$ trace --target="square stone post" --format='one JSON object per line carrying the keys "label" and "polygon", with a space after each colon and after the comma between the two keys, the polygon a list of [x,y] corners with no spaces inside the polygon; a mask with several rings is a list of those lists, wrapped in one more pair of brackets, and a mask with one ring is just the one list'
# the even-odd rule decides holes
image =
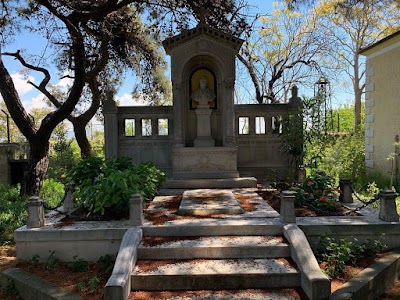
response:
{"label": "square stone post", "polygon": [[64,187],[65,194],[64,198],[65,197],[64,201],[63,206],[65,212],[70,212],[74,209],[73,196],[74,189],[73,185],[69,184],[66,184]]}
{"label": "square stone post", "polygon": [[28,203],[28,213],[27,228],[39,228],[45,226],[43,201],[40,197],[34,196],[33,196],[29,198]]}
{"label": "square stone post", "polygon": [[397,193],[391,190],[384,190],[386,191],[382,191],[382,194],[380,206],[379,218],[384,221],[389,222],[398,222],[399,220],[399,216],[397,213],[396,204],[395,200],[398,195]]}
{"label": "square stone post", "polygon": [[341,193],[338,200],[344,203],[353,203],[352,193],[350,183],[351,185],[351,180],[349,179],[340,179],[339,184],[339,188],[340,186]]}
{"label": "square stone post", "polygon": [[281,200],[280,211],[280,220],[285,223],[296,223],[296,219],[294,206],[295,198],[295,192],[289,191],[282,191],[280,196]]}
{"label": "square stone post", "polygon": [[113,92],[108,91],[106,100],[103,104],[104,126],[105,153],[105,157],[107,158],[118,157],[118,142],[119,138],[118,125],[118,117],[117,119],[118,108],[113,98]]}
{"label": "square stone post", "polygon": [[141,195],[139,194],[134,194],[130,197],[129,201],[130,207],[130,216],[129,223],[135,226],[140,226],[142,225],[144,221],[143,210],[143,199]]}

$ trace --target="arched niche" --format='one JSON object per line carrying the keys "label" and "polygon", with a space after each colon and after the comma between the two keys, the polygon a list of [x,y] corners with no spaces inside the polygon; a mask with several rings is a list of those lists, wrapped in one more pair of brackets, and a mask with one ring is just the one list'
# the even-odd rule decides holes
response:
{"label": "arched niche", "polygon": [[212,107],[211,121],[211,135],[215,142],[215,146],[223,146],[224,127],[223,120],[223,107],[224,91],[221,85],[223,73],[217,59],[210,55],[197,55],[188,60],[182,71],[182,76],[181,80],[182,84],[182,88],[180,97],[182,106],[182,123],[184,142],[184,146],[189,147],[193,147],[193,142],[197,135],[196,124],[195,104],[190,96],[197,83],[196,81],[200,75],[206,75],[208,79],[208,87],[213,89],[216,96],[215,102]]}

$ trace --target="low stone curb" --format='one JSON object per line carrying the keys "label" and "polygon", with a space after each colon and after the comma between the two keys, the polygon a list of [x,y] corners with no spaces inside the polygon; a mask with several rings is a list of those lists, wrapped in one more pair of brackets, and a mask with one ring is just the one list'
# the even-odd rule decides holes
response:
{"label": "low stone curb", "polygon": [[5,286],[7,285],[9,280],[11,280],[19,294],[22,299],[33,300],[85,300],[81,296],[74,294],[68,291],[49,281],[43,279],[33,274],[24,271],[18,268],[11,268],[6,270],[2,274],[2,285]]}
{"label": "low stone curb", "polygon": [[331,284],[329,279],[322,272],[318,264],[313,252],[303,231],[295,224],[289,224],[283,227],[283,233],[291,246],[291,252],[292,258],[296,263],[301,273],[301,286],[303,290],[307,295],[310,300],[321,300],[328,299],[330,295]]}
{"label": "low stone curb", "polygon": [[362,271],[343,285],[331,295],[330,300],[343,300],[347,299],[358,300],[370,300],[375,299],[391,288],[400,276],[400,250],[397,250],[376,261],[374,264]]}
{"label": "low stone curb", "polygon": [[128,299],[129,294],[131,289],[131,275],[133,267],[136,263],[137,259],[137,249],[139,245],[142,238],[142,231],[139,227],[127,230],[122,240],[111,277],[107,281],[105,289],[105,300],[121,300]]}

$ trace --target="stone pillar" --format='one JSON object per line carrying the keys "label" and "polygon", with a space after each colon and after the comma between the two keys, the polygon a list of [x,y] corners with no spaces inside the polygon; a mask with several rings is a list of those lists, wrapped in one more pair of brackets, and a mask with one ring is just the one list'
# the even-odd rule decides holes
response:
{"label": "stone pillar", "polygon": [[134,194],[130,197],[129,201],[130,207],[130,216],[129,220],[130,224],[136,226],[140,226],[142,225],[144,221],[143,212],[143,199],[141,195],[139,194]]}
{"label": "stone pillar", "polygon": [[353,203],[352,192],[350,184],[351,184],[351,180],[349,179],[340,179],[339,184],[339,188],[340,186],[341,193],[338,200],[344,203]]}
{"label": "stone pillar", "polygon": [[74,188],[71,184],[67,184],[64,186],[65,196],[63,207],[65,212],[70,212],[74,209],[73,196]]}
{"label": "stone pillar", "polygon": [[28,213],[27,228],[39,228],[45,226],[44,213],[43,201],[40,197],[34,196],[33,196],[29,198],[28,203]]}
{"label": "stone pillar", "polygon": [[182,109],[183,104],[181,103],[182,101],[182,82],[178,82],[175,78],[173,81],[172,79],[173,91],[173,121],[174,119],[173,126],[173,135],[174,133],[173,141],[175,147],[183,147],[182,128],[183,124],[182,123]]}
{"label": "stone pillar", "polygon": [[113,98],[113,92],[109,91],[107,93],[107,98],[103,105],[104,125],[105,150],[105,157],[107,158],[118,157],[118,140],[119,136],[118,131],[118,121],[117,116],[118,108]]}
{"label": "stone pillar", "polygon": [[397,213],[396,204],[395,200],[398,195],[397,193],[391,190],[386,190],[382,192],[380,207],[379,218],[384,221],[389,222],[398,222],[399,220],[399,216]]}
{"label": "stone pillar", "polygon": [[285,223],[296,223],[296,219],[294,206],[295,198],[295,192],[289,191],[282,191],[280,196],[281,200],[280,213],[280,220]]}
{"label": "stone pillar", "polygon": [[221,102],[223,106],[224,113],[223,118],[224,125],[225,127],[223,137],[224,137],[223,146],[227,147],[236,146],[235,135],[235,122],[234,99],[234,78],[227,78],[224,82],[224,91],[223,96],[225,101]]}
{"label": "stone pillar", "polygon": [[212,111],[209,107],[208,105],[201,105],[199,104],[196,109],[195,111],[197,119],[197,135],[194,141],[194,146],[197,147],[213,147],[215,146],[215,142],[212,137],[211,134],[211,115]]}

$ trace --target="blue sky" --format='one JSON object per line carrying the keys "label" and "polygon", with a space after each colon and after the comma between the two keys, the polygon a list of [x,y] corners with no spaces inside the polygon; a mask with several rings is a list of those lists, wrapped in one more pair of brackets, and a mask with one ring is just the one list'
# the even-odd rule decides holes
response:
{"label": "blue sky", "polygon": [[[42,75],[38,73],[32,72],[22,75],[20,70],[23,69],[19,63],[12,58],[4,56],[3,57],[6,66],[13,77],[15,84],[26,109],[29,111],[35,107],[44,107],[46,106],[42,99],[42,95],[26,82],[28,79],[36,83],[40,82]],[[31,34],[20,37],[13,43],[8,45],[2,49],[3,52],[7,51],[14,52],[19,49],[24,53],[39,55],[46,46],[46,40],[40,36]],[[131,95],[134,77],[128,73],[123,86],[117,91],[116,99],[123,105],[134,105]],[[253,13],[267,14],[271,12],[273,0],[249,0],[248,3],[252,6],[254,6]],[[68,85],[68,80],[60,81],[61,74],[57,74],[56,69],[51,66],[52,60],[54,58],[50,57],[43,59],[43,63],[48,66],[52,76],[52,84],[62,86]],[[305,93],[300,85],[300,95]],[[46,52],[51,54],[51,51]]]}

